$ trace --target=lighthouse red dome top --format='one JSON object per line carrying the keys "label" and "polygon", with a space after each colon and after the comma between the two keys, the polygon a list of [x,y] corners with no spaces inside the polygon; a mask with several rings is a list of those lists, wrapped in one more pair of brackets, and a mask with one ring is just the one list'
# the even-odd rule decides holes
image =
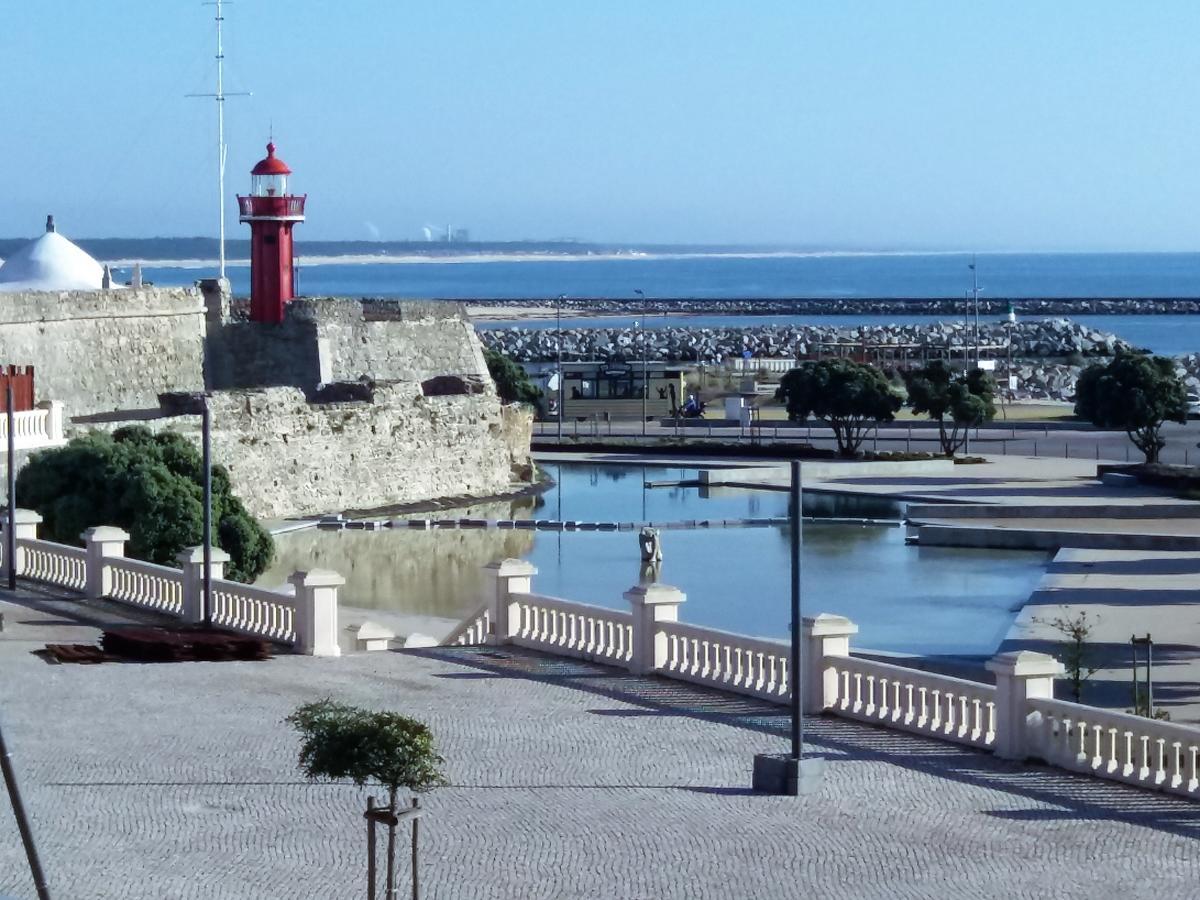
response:
{"label": "lighthouse red dome top", "polygon": [[292,171],[285,162],[275,156],[275,144],[271,141],[267,146],[267,156],[256,164],[252,170],[251,174],[256,176],[261,175],[290,175]]}

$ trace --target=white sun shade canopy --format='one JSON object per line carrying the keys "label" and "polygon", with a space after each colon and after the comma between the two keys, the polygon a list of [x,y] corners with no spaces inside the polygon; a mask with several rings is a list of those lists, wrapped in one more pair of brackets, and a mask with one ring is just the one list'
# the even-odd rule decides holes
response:
{"label": "white sun shade canopy", "polygon": [[11,255],[0,267],[0,292],[86,290],[98,290],[102,289],[103,267],[96,260],[68,239],[53,231],[47,231]]}

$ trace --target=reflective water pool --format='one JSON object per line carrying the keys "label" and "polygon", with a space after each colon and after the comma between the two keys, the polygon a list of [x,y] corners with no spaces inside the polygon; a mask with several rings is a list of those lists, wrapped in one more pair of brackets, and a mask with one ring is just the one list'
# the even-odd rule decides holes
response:
{"label": "reflective water pool", "polygon": [[[1045,567],[1046,553],[905,546],[901,527],[809,521],[804,522],[802,593],[805,615],[825,611],[846,615],[861,626],[857,646],[889,651],[925,654],[990,654],[1012,621],[1014,608],[1029,597]],[[641,567],[636,532],[521,532],[490,530],[319,531],[311,529],[277,537],[278,562],[260,581],[277,585],[295,568],[329,567],[347,576],[344,604],[456,620],[479,604],[484,586],[481,567],[491,561],[519,555],[538,566],[534,591],[619,609],[627,608],[621,594],[639,580]],[[680,615],[684,621],[755,635],[785,638],[788,626],[789,558],[786,527],[664,530],[661,580],[688,593]],[[787,515],[786,493],[721,490],[705,497],[697,487],[643,487],[643,483],[695,479],[694,469],[550,463],[545,468],[558,484],[539,498],[473,507],[456,515],[627,522],[780,517]],[[899,510],[887,502],[807,494],[805,514],[899,518]]]}

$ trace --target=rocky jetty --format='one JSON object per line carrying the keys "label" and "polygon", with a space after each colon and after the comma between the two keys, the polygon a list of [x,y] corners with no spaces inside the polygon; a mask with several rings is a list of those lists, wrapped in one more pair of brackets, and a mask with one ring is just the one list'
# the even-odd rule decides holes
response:
{"label": "rocky jetty", "polygon": [[[564,329],[561,333],[563,359],[569,361],[648,358],[657,360],[714,364],[746,355],[754,357],[794,358],[821,351],[822,345],[843,344],[893,347],[896,360],[906,353],[917,360],[925,350],[960,356],[975,344],[974,327],[960,322],[934,322],[908,325],[866,325],[840,328],[827,326],[691,327],[682,324],[645,329],[606,327]],[[1086,357],[1107,356],[1128,345],[1115,336],[1062,318],[1043,320],[1026,320],[1011,326],[1013,359],[1061,359],[1074,356]],[[555,329],[511,328],[479,329],[483,343],[523,363],[555,360],[558,350],[559,332]],[[984,347],[983,356],[1006,357],[1010,330],[1008,323],[983,323],[979,330],[979,344]]]}

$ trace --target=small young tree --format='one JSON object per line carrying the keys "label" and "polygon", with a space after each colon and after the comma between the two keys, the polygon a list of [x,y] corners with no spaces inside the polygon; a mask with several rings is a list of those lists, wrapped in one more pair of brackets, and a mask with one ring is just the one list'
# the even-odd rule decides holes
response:
{"label": "small young tree", "polygon": [[500,351],[488,349],[485,353],[485,360],[501,400],[506,403],[521,403],[536,405],[542,393],[530,380],[526,372],[522,366]]}
{"label": "small young tree", "polygon": [[1094,623],[1090,620],[1087,611],[1080,611],[1077,616],[1071,617],[1060,616],[1050,620],[1034,619],[1038,624],[1048,625],[1057,631],[1066,639],[1060,652],[1060,662],[1064,665],[1066,679],[1074,702],[1081,702],[1084,682],[1098,671],[1098,667],[1090,665],[1091,651],[1089,643]]}
{"label": "small young tree", "polygon": [[1084,370],[1077,380],[1075,413],[1101,428],[1119,428],[1125,430],[1130,439],[1144,455],[1147,463],[1157,462],[1161,449],[1166,445],[1159,431],[1165,421],[1187,424],[1187,388],[1176,374],[1174,361],[1166,358],[1122,350],[1107,365],[1095,364]]}
{"label": "small young tree", "polygon": [[[944,454],[953,455],[966,441],[968,429],[994,417],[995,382],[987,371],[973,369],[965,375],[956,373],[943,361],[937,360],[924,367],[904,374],[909,404],[915,414],[926,414],[938,422],[940,443]],[[947,430],[947,418],[952,426]]]}
{"label": "small young tree", "polygon": [[[308,779],[348,779],[360,787],[375,782],[388,791],[388,812],[394,817],[397,813],[398,794],[401,788],[421,793],[445,782],[440,767],[444,760],[434,749],[432,734],[423,723],[396,713],[371,711],[325,699],[300,706],[285,720],[300,733],[302,739],[298,764]],[[388,825],[387,860],[387,897],[393,897],[396,826],[394,818]]]}
{"label": "small young tree", "polygon": [[785,402],[789,420],[800,421],[813,416],[827,423],[833,430],[840,455],[848,458],[856,454],[871,426],[879,422],[891,422],[901,405],[901,399],[893,390],[881,371],[871,366],[843,359],[804,362],[784,375],[775,396]]}

